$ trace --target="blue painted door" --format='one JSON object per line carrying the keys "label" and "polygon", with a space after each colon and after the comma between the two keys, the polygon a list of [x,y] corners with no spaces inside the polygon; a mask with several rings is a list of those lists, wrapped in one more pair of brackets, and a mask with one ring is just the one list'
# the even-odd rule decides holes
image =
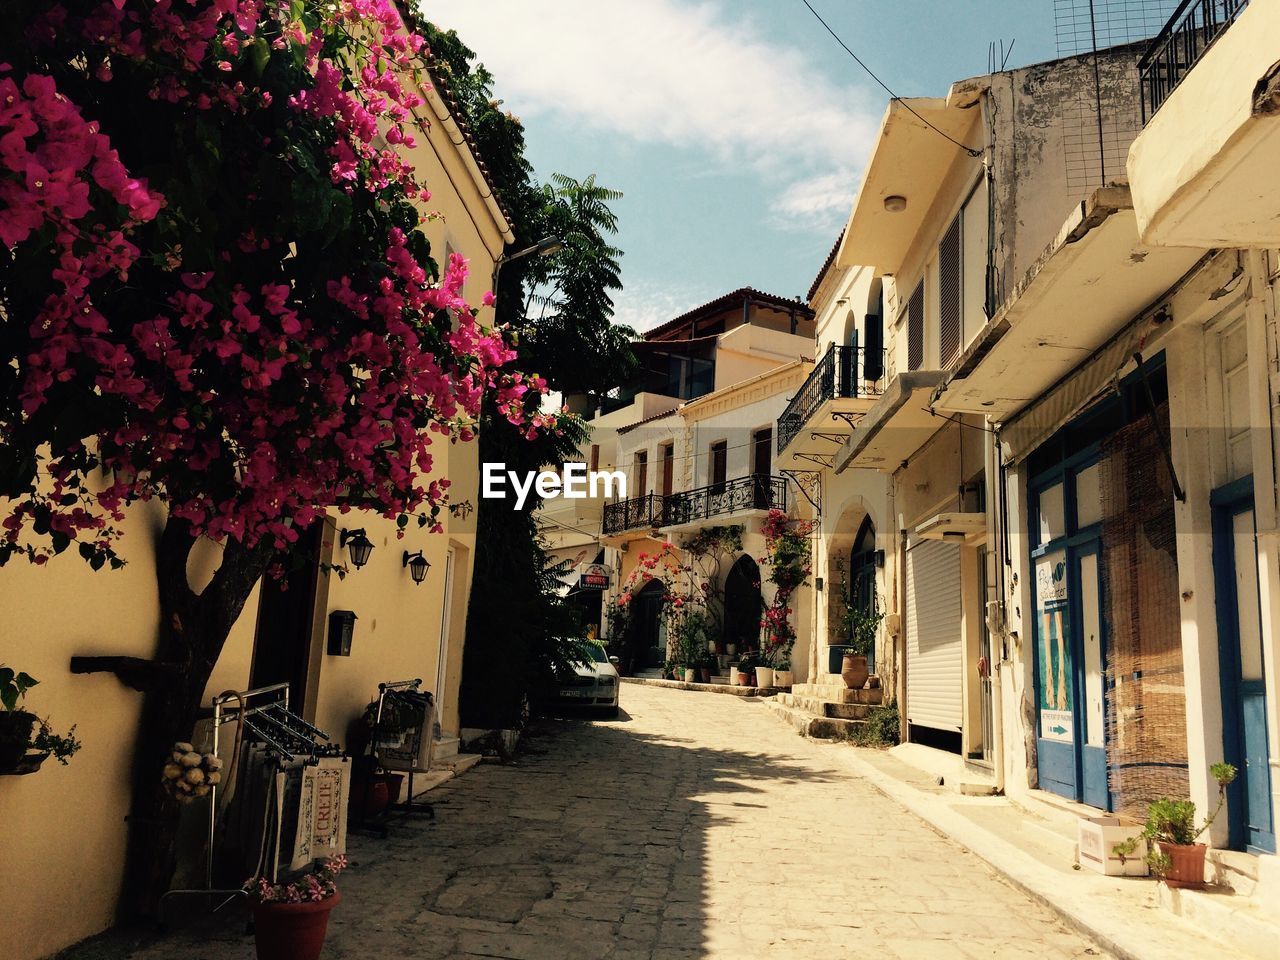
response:
{"label": "blue painted door", "polygon": [[1227,796],[1230,846],[1271,853],[1277,851],[1272,817],[1265,688],[1255,525],[1251,477],[1214,491],[1214,552],[1223,708],[1224,758],[1240,771]]}

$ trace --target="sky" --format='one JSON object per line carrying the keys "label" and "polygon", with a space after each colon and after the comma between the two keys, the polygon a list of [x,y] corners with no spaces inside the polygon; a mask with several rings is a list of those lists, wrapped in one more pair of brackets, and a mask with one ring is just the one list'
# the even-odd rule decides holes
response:
{"label": "sky", "polygon": [[[615,318],[642,331],[742,285],[803,299],[847,217],[888,97],[797,0],[419,0],[423,15],[442,28],[454,28],[495,76],[495,94],[525,123],[528,155],[540,180],[558,171],[579,178],[595,172],[598,182],[624,192],[617,204],[624,288],[615,298]],[[1054,0],[809,0],[841,37],[899,96],[944,96],[951,82],[988,72],[989,46],[1012,43],[1010,68],[1055,57]]]}

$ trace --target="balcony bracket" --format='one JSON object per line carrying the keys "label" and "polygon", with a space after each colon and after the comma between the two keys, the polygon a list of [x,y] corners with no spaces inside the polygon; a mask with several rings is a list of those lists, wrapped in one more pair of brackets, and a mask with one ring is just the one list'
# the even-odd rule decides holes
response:
{"label": "balcony bracket", "polygon": [[845,434],[832,432],[820,431],[810,431],[810,435],[815,438],[832,442],[838,445],[842,444],[847,438]]}
{"label": "balcony bracket", "polygon": [[832,412],[831,416],[833,420],[842,420],[848,425],[850,429],[856,428],[857,424],[865,415],[864,413],[854,413]]}
{"label": "balcony bracket", "polygon": [[794,484],[799,492],[813,507],[818,517],[822,515],[821,476],[820,471],[785,469],[780,472]]}
{"label": "balcony bracket", "polygon": [[835,454],[805,453],[798,452],[793,454],[795,459],[808,461],[826,469],[834,468]]}

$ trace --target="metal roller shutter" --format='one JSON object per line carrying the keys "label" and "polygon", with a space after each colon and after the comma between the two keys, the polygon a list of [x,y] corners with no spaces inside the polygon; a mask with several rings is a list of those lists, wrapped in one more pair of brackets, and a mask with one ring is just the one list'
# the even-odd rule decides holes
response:
{"label": "metal roller shutter", "polygon": [[949,731],[960,731],[962,727],[962,608],[959,546],[941,541],[923,540],[909,546],[906,556],[907,708],[908,720],[913,724]]}

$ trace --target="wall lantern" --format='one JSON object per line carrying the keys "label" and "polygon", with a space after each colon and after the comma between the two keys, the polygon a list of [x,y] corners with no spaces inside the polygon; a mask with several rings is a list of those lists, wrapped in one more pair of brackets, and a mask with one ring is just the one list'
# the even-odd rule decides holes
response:
{"label": "wall lantern", "polygon": [[373,549],[374,545],[368,538],[363,527],[350,531],[343,529],[340,533],[340,547],[348,547],[352,563],[358,569],[366,565]]}
{"label": "wall lantern", "polygon": [[402,566],[409,567],[413,583],[418,584],[424,582],[431,565],[425,558],[420,550],[412,554],[405,550],[402,559]]}
{"label": "wall lantern", "polygon": [[884,200],[884,207],[886,211],[893,213],[898,213],[904,211],[907,206],[907,200],[904,196],[898,195],[889,195]]}

